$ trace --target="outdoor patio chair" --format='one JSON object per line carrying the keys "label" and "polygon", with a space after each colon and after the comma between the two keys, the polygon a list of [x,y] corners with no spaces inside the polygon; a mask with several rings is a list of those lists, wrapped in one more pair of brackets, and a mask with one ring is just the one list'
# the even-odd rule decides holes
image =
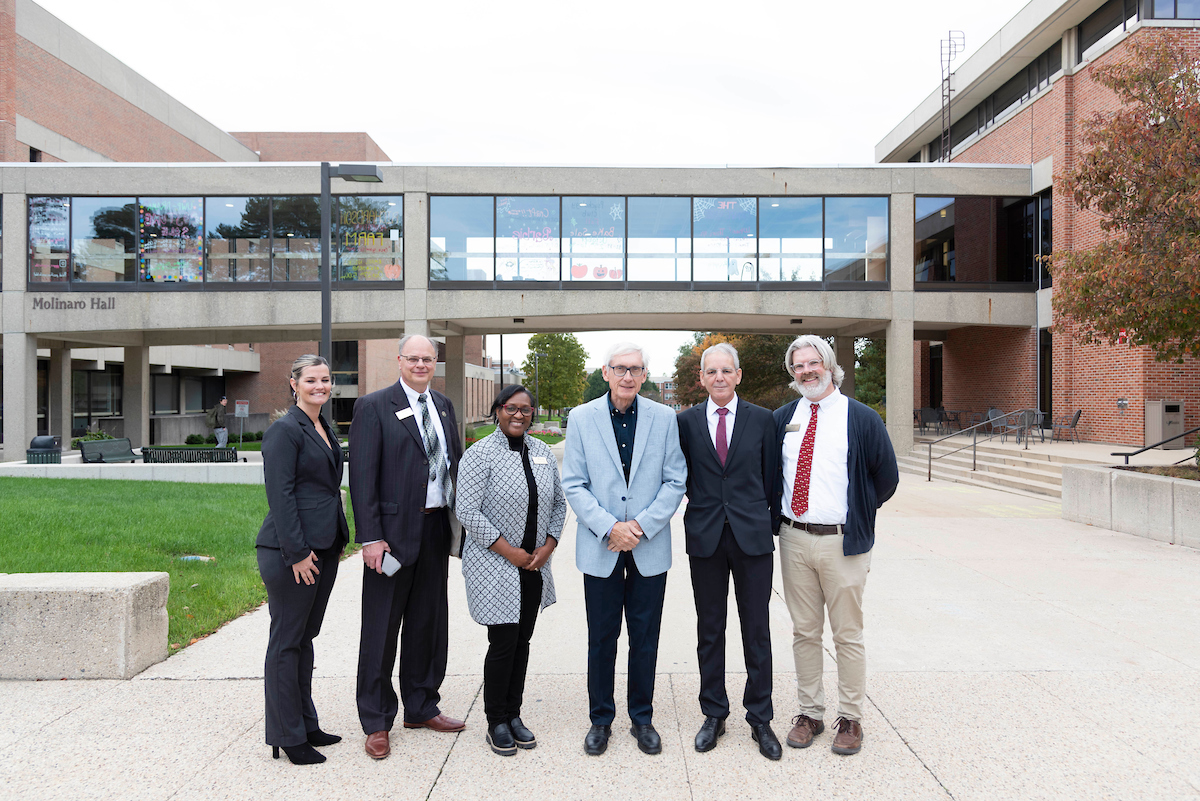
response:
{"label": "outdoor patio chair", "polygon": [[921,433],[925,433],[927,427],[932,427],[936,433],[942,433],[942,426],[939,413],[933,407],[922,407],[920,410],[920,429]]}
{"label": "outdoor patio chair", "polygon": [[999,432],[1001,424],[1003,423],[1004,413],[999,408],[991,407],[987,410],[986,419],[987,424],[986,428],[989,434],[993,435]]}
{"label": "outdoor patio chair", "polygon": [[1081,409],[1070,416],[1063,416],[1056,419],[1052,425],[1052,441],[1058,438],[1060,430],[1068,440],[1078,442],[1076,428],[1082,413]]}

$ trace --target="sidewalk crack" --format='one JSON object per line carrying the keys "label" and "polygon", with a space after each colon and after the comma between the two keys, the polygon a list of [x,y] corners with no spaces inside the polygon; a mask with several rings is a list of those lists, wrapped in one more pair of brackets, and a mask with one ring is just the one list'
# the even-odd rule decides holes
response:
{"label": "sidewalk crack", "polygon": [[[437,772],[425,797],[426,801],[431,798],[444,771],[452,753],[463,733],[461,731],[454,734],[454,739],[446,753],[445,757]],[[481,696],[483,685],[482,678],[464,717],[464,720],[469,720],[471,712]]]}
{"label": "sidewalk crack", "polygon": [[938,784],[948,797],[953,801],[955,796],[917,752],[907,740],[890,720],[880,707],[868,693],[867,698],[871,704],[914,757],[928,773]]}

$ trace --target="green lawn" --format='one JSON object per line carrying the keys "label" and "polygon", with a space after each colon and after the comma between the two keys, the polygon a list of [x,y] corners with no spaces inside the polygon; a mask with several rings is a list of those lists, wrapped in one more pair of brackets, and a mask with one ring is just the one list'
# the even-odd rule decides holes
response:
{"label": "green lawn", "polygon": [[[492,433],[496,429],[496,424],[485,424],[476,426],[473,430],[468,429],[467,434],[467,444],[468,446]],[[549,444],[553,444],[563,441],[564,437],[555,435],[541,434],[530,435],[541,440]]]}
{"label": "green lawn", "polygon": [[[264,490],[261,485],[204,484],[103,480],[0,478],[0,573],[58,572],[161,571],[170,573],[169,640],[171,653],[212,632],[226,622],[261,604],[267,596],[257,570],[254,541],[268,508]],[[214,556],[214,561],[180,561],[180,555]]]}

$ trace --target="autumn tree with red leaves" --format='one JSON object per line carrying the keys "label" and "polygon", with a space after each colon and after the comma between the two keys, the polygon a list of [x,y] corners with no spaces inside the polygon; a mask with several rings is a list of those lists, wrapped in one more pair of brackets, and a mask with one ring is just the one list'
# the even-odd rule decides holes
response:
{"label": "autumn tree with red leaves", "polygon": [[1130,345],[1151,347],[1159,361],[1176,361],[1185,356],[1200,356],[1200,57],[1190,54],[1165,35],[1149,35],[1134,42],[1130,60],[1097,68],[1093,79],[1115,92],[1123,107],[1112,115],[1098,115],[1085,125],[1084,151],[1075,168],[1058,177],[1056,189],[1072,197],[1080,209],[1097,212],[1107,240],[1088,251],[1057,251],[1052,255],[1055,311],[1076,323],[1080,341],[1116,343],[1124,333]]}

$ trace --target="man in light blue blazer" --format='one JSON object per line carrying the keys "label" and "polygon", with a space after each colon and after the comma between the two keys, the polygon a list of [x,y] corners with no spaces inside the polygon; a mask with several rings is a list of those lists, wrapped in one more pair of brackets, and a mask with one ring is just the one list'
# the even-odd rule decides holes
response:
{"label": "man in light blue blazer", "polygon": [[601,370],[611,390],[604,396],[573,410],[567,435],[562,484],[567,499],[577,517],[576,563],[584,575],[585,603],[589,630],[588,679],[591,726],[584,743],[587,755],[600,755],[606,750],[615,713],[614,680],[617,643],[624,614],[629,636],[628,709],[632,724],[631,732],[643,753],[661,753],[661,739],[652,724],[654,680],[667,571],[671,565],[670,521],[684,496],[687,467],[680,446],[675,413],[666,406],[637,395],[647,376],[647,359],[641,346],[627,342],[610,347]]}

